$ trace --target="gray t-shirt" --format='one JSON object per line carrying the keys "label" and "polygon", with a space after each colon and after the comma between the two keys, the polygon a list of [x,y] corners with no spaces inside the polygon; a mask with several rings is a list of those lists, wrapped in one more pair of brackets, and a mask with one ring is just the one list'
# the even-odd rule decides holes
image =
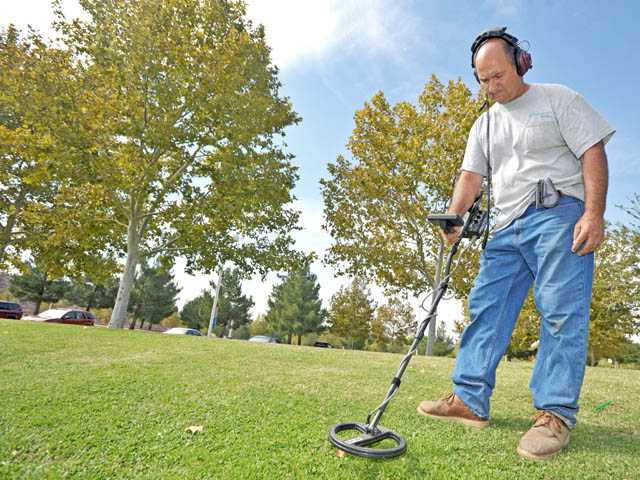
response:
{"label": "gray t-shirt", "polygon": [[[505,227],[521,215],[534,200],[537,181],[548,176],[562,193],[584,200],[584,187],[581,158],[585,151],[600,141],[607,142],[615,131],[598,112],[591,107],[582,96],[565,86],[554,84],[531,84],[529,89],[521,96],[506,104],[495,103],[490,109],[490,132],[492,176],[492,202],[497,211],[495,231]],[[487,141],[486,132],[487,112],[479,117],[471,128],[461,169],[487,176]]]}

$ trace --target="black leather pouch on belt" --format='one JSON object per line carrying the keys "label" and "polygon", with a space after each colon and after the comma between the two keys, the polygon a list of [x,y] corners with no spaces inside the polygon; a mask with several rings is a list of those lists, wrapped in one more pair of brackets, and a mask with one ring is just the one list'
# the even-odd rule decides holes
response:
{"label": "black leather pouch on belt", "polygon": [[554,208],[558,203],[561,195],[560,191],[556,189],[551,179],[547,177],[538,181],[536,195],[536,208]]}

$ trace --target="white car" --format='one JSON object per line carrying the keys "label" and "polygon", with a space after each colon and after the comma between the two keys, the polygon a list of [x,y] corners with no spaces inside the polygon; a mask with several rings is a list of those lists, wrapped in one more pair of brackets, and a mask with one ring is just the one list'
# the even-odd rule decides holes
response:
{"label": "white car", "polygon": [[201,336],[202,336],[201,332],[198,329],[180,327],[177,327],[166,330],[163,334],[178,335]]}
{"label": "white car", "polygon": [[269,336],[261,335],[257,335],[259,336],[254,336],[249,339],[250,342],[263,343],[280,343],[280,342],[277,338]]}

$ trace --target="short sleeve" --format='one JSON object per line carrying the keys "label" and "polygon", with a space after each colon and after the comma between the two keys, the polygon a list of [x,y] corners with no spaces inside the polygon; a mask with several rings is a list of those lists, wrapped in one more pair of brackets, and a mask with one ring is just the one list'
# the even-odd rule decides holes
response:
{"label": "short sleeve", "polygon": [[567,145],[576,158],[580,159],[585,151],[599,142],[602,141],[606,144],[615,131],[612,127],[582,96],[575,92],[571,91],[572,97],[564,106],[560,106],[556,112],[559,126],[562,135]]}
{"label": "short sleeve", "polygon": [[481,119],[487,115],[483,115],[482,117],[478,118],[470,130],[468,139],[462,164],[462,170],[473,172],[485,176],[487,175],[487,160],[478,133],[481,123],[482,125]]}

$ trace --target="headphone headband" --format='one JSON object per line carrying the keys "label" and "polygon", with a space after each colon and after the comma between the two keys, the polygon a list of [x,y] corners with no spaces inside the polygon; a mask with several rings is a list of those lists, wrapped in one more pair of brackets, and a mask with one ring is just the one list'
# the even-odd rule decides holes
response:
{"label": "headphone headband", "polygon": [[516,48],[518,47],[518,39],[514,36],[507,33],[506,32],[507,27],[495,27],[484,31],[479,34],[474,41],[471,47],[472,59],[472,68],[475,68],[475,64],[474,59],[476,51],[487,41],[492,38],[500,38],[504,40],[511,45]]}
{"label": "headphone headband", "polygon": [[475,55],[478,49],[488,40],[494,38],[500,38],[506,42],[514,48],[514,59],[518,75],[523,76],[528,70],[532,68],[531,55],[526,51],[520,48],[518,39],[513,35],[506,33],[507,27],[493,27],[478,34],[471,47],[472,58],[471,59],[471,65],[474,70],[474,74],[478,80],[475,70]]}

